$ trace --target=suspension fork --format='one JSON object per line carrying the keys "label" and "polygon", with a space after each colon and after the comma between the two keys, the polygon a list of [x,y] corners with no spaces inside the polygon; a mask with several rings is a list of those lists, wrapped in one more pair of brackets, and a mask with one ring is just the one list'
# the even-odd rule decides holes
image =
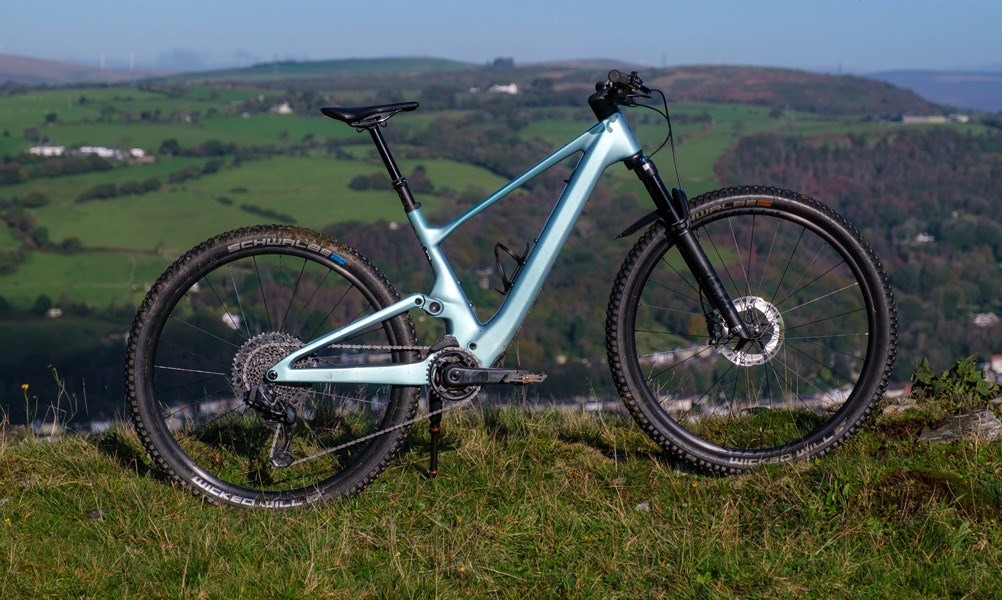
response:
{"label": "suspension fork", "polygon": [[641,153],[637,153],[624,161],[627,167],[635,173],[644,185],[656,206],[658,215],[666,225],[668,235],[675,240],[676,245],[688,268],[694,276],[701,291],[720,314],[726,324],[731,335],[739,338],[738,348],[752,340],[753,336],[748,330],[716,271],[705,254],[695,234],[691,231],[688,201],[684,192],[678,188],[668,191],[654,164]]}

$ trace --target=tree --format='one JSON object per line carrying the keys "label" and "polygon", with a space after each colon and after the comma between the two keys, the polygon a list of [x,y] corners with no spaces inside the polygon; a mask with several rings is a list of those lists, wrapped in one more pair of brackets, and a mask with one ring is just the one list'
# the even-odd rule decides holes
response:
{"label": "tree", "polygon": [[0,164],[0,184],[12,184],[22,182],[28,179],[28,171],[18,163]]}
{"label": "tree", "polygon": [[30,311],[33,315],[44,316],[53,304],[51,299],[46,295],[42,294],[37,297]]}
{"label": "tree", "polygon": [[81,250],[83,246],[81,240],[76,237],[67,237],[59,245],[59,250],[65,254],[73,254]]}
{"label": "tree", "polygon": [[180,154],[181,148],[177,140],[173,138],[169,138],[163,140],[159,147],[157,153],[161,155],[172,156]]}
{"label": "tree", "polygon": [[351,179],[349,183],[349,188],[353,190],[360,191],[368,190],[370,187],[370,180],[368,176],[363,175],[359,175]]}
{"label": "tree", "polygon": [[31,237],[32,240],[37,247],[42,248],[48,245],[49,241],[49,236],[47,228],[43,227],[39,227],[32,232]]}

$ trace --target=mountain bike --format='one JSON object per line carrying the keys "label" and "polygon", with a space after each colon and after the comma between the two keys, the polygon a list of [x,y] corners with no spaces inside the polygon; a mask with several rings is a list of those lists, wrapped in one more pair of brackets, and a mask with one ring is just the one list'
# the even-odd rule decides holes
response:
{"label": "mountain bike", "polygon": [[[186,488],[219,504],[285,509],[357,493],[373,481],[399,452],[414,422],[430,420],[430,475],[437,474],[442,413],[476,396],[487,385],[526,386],[546,376],[500,364],[604,169],[622,161],[640,180],[653,201],[653,212],[623,230],[622,237],[646,230],[627,255],[614,281],[607,309],[606,346],[613,379],[624,404],[640,426],[669,453],[710,472],[733,474],[760,465],[823,455],[855,433],[882,397],[894,359],[897,320],[886,276],[870,247],[846,220],[817,201],[789,191],[760,187],[726,188],[689,200],[679,186],[669,190],[632,130],[623,111],[659,94],[672,141],[667,99],[644,84],[638,74],[612,71],[588,99],[596,124],[445,225],[430,225],[381,133],[393,116],[418,109],[418,102],[321,109],[323,114],[370,135],[434,276],[430,291],[401,294],[360,252],[343,241],[305,228],[275,225],[239,229],[214,237],[187,252],[165,271],[143,300],[130,331],[126,364],[128,403],[139,436],[157,466]],[[495,249],[503,299],[491,318],[480,320],[441,246],[457,229],[540,174],[570,158],[574,169],[535,241],[522,255],[499,243]],[[420,345],[410,313],[440,320],[445,333],[432,344]],[[427,408],[419,408],[421,391],[426,390]]]}

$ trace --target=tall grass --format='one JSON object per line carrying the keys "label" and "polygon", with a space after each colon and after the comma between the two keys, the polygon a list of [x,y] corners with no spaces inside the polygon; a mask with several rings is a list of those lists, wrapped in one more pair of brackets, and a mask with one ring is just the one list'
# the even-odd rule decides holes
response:
{"label": "tall grass", "polygon": [[427,426],[416,427],[409,449],[362,495],[308,511],[274,514],[213,507],[168,484],[151,468],[133,433],[125,426],[93,438],[67,437],[54,444],[0,438],[1,597],[276,597],[381,598],[562,597],[585,598],[718,597],[989,597],[997,594],[1002,556],[1000,447],[975,440],[947,445],[920,445],[914,441],[923,419],[907,413],[880,417],[842,449],[823,459],[761,469],[742,476],[723,478],[694,473],[666,458],[626,416],[482,409],[447,417],[440,478],[427,479]]}

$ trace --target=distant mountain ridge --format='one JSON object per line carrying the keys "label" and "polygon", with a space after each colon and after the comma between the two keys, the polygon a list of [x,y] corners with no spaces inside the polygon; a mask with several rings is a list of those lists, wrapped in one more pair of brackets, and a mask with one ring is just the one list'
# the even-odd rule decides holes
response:
{"label": "distant mountain ridge", "polygon": [[938,114],[943,112],[943,108],[911,91],[885,82],[860,76],[827,74],[782,68],[722,65],[697,65],[674,68],[650,70],[647,84],[661,88],[671,100],[685,102],[716,102],[759,105],[822,114],[842,115],[861,114],[880,116],[889,116],[903,113]]}
{"label": "distant mountain ridge", "polygon": [[[516,81],[523,85],[548,79],[556,88],[584,90],[611,68],[640,70],[648,83],[665,91],[671,101],[742,103],[834,115],[857,114],[884,115],[906,113],[942,113],[947,109],[914,93],[915,86],[850,75],[832,75],[782,68],[718,65],[700,65],[664,68],[643,67],[606,59],[592,59],[516,64],[509,59],[496,61],[492,64],[477,64],[431,57],[354,58],[308,61],[283,61],[230,69],[176,73],[97,68],[69,63],[0,54],[0,85],[11,83],[19,85],[73,85],[91,83],[116,83],[153,79],[174,83],[217,83],[261,85],[294,89],[350,88],[361,84],[376,89],[399,90],[406,79],[406,88],[421,87],[429,83],[462,89]],[[966,104],[945,101],[958,107]],[[1002,74],[997,84],[1002,87]]]}
{"label": "distant mountain ridge", "polygon": [[324,77],[371,75],[399,75],[417,73],[432,73],[480,68],[480,65],[446,59],[418,57],[389,57],[385,58],[353,58],[306,61],[279,61],[238,68],[188,72],[171,75],[169,80],[180,82],[204,82],[220,81],[259,82],[313,79]]}
{"label": "distant mountain ridge", "polygon": [[143,79],[154,76],[164,76],[165,72],[118,69],[104,69],[73,63],[47,60],[11,55],[0,54],[0,84],[37,85],[71,85],[87,83],[113,83]]}
{"label": "distant mountain ridge", "polygon": [[960,108],[1002,113],[1002,71],[943,71],[921,70],[894,70],[869,74],[869,76],[915,92],[931,101]]}

